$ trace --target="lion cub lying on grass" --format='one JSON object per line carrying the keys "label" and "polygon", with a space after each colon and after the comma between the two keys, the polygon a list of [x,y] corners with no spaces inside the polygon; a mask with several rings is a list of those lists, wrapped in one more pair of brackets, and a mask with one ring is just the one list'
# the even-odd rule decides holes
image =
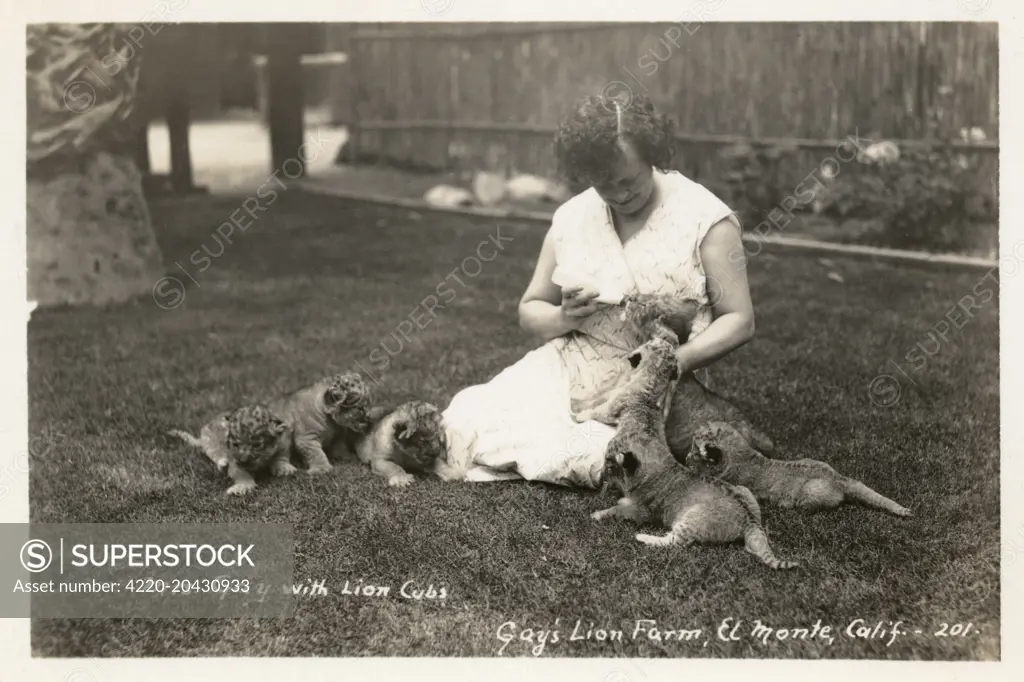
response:
{"label": "lion cub lying on grass", "polygon": [[374,424],[369,432],[357,442],[355,449],[360,461],[370,465],[372,471],[384,478],[389,486],[404,487],[413,483],[415,479],[411,472],[434,473],[444,480],[450,480],[456,475],[446,462],[447,442],[440,409],[430,403],[414,400],[402,404],[388,414],[384,408],[373,408]]}
{"label": "lion cub lying on grass", "polygon": [[603,479],[607,485],[619,488],[624,495],[614,507],[593,513],[594,520],[617,516],[637,521],[657,520],[670,529],[663,537],[639,533],[635,539],[650,545],[690,544],[694,542],[727,543],[743,538],[746,549],[773,569],[793,568],[797,563],[779,560],[773,553],[761,524],[760,509],[753,495],[745,488],[733,486],[721,480],[703,476],[679,464],[672,456],[666,444],[662,401],[678,371],[675,353],[679,341],[671,331],[662,328],[653,338],[631,354],[630,361],[635,368],[628,383],[604,410],[617,416],[618,430],[607,447]]}
{"label": "lion cub lying on grass", "polygon": [[810,459],[788,461],[768,459],[751,447],[747,439],[732,426],[724,422],[711,422],[696,429],[690,450],[686,458],[686,464],[698,471],[747,488],[758,498],[784,508],[798,507],[812,509],[833,508],[846,501],[855,502],[899,516],[911,516],[910,511],[858,481],[841,475],[825,463]]}
{"label": "lion cub lying on grass", "polygon": [[229,495],[245,495],[257,487],[252,475],[268,469],[274,476],[288,476],[296,470],[292,467],[282,468],[280,462],[287,464],[287,458],[291,448],[292,430],[286,423],[274,415],[266,406],[257,404],[242,407],[230,412],[221,413],[203,427],[198,438],[186,432],[175,429],[168,433],[203,451],[219,470],[227,474],[234,484],[225,492]]}

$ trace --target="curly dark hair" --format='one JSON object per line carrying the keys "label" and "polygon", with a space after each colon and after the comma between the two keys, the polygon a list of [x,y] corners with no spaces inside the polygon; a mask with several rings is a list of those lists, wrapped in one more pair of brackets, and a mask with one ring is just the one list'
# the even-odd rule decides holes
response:
{"label": "curly dark hair", "polygon": [[[578,100],[570,113],[560,124],[554,140],[555,154],[559,172],[569,183],[577,187],[598,185],[606,179],[621,152],[617,144],[619,136],[616,106],[617,100],[602,93]],[[622,124],[621,135],[634,145],[641,159],[660,170],[669,170],[675,151],[674,126],[672,121],[656,111],[650,99],[641,95],[632,95],[627,103],[620,103]]]}

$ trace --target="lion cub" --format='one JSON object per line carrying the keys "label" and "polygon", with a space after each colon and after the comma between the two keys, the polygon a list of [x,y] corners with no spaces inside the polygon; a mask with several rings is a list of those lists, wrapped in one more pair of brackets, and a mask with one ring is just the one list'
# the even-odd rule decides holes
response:
{"label": "lion cub", "polygon": [[[631,347],[638,347],[655,336],[670,331],[681,344],[689,338],[693,322],[699,309],[699,303],[693,299],[662,294],[633,293],[623,297],[621,319],[630,323],[630,328],[627,332],[627,343],[631,343]],[[615,401],[615,396],[623,391],[633,373],[626,371],[615,384],[604,393],[585,400],[574,401],[571,408],[572,417],[578,422],[596,420],[609,425],[615,426],[613,414],[607,411],[607,404]],[[666,418],[670,407],[666,398],[663,402]]]}
{"label": "lion cub", "polygon": [[361,462],[369,464],[373,472],[383,477],[389,486],[404,487],[414,482],[415,478],[410,472],[433,472],[448,481],[452,473],[446,462],[447,442],[440,409],[430,403],[414,400],[402,404],[388,414],[381,415],[369,432],[356,444],[356,452]]}
{"label": "lion cub", "polygon": [[908,509],[881,495],[859,481],[840,475],[830,466],[817,460],[807,459],[786,461],[767,458],[750,446],[746,438],[727,422],[713,422],[700,427],[696,430],[686,464],[701,472],[750,489],[755,496],[783,508],[799,507],[813,509],[833,508],[846,501],[855,502],[899,516],[911,516]]}
{"label": "lion cub", "polygon": [[729,423],[743,436],[752,447],[765,454],[775,454],[775,445],[771,439],[751,423],[739,409],[728,399],[704,386],[693,373],[689,373],[681,377],[675,388],[667,407],[666,426],[667,442],[674,457],[681,462],[685,461],[696,427],[714,421],[721,421]]}
{"label": "lion cub", "polygon": [[[770,453],[774,451],[774,443],[750,422],[729,400],[705,387],[692,372],[686,372],[674,380],[663,403],[663,412],[666,424],[667,442],[674,457],[682,463],[689,448],[695,426],[713,420],[729,421],[760,451]],[[660,294],[631,294],[624,299],[622,318],[630,322],[638,338],[638,345],[664,332],[666,328],[674,333],[681,343],[685,343],[689,337],[699,305],[695,300]],[[594,419],[615,426],[614,412],[598,409],[601,405],[614,400],[614,396],[624,389],[620,384],[604,395],[582,406],[590,409],[580,409],[573,417],[579,422]]]}
{"label": "lion cub", "polygon": [[637,345],[644,343],[654,336],[658,328],[663,325],[668,327],[676,336],[680,343],[685,343],[691,334],[693,322],[700,308],[699,301],[690,298],[661,294],[632,293],[623,298],[621,319],[630,322],[637,336]]}
{"label": "lion cub", "polygon": [[[667,440],[670,449],[678,461],[683,461],[692,439],[694,427],[712,420],[727,421],[734,425],[758,451],[771,454],[775,449],[771,439],[754,426],[731,401],[704,386],[693,373],[685,373],[673,387],[670,398],[665,405]],[[654,335],[660,326],[666,326],[678,336],[680,344],[688,340],[699,306],[695,300],[660,294],[632,294],[626,298],[622,316],[640,333],[639,343],[643,343]]]}
{"label": "lion cub", "polygon": [[661,401],[669,388],[673,374],[678,372],[675,356],[678,341],[659,334],[637,350],[636,368],[628,389],[619,395],[618,430],[607,447],[603,477],[606,486],[619,488],[624,495],[614,507],[593,513],[594,520],[617,516],[641,522],[649,520],[659,521],[671,530],[661,537],[640,533],[635,539],[650,545],[690,544],[694,542],[727,543],[743,538],[746,549],[774,570],[796,567],[796,562],[779,560],[773,552],[761,524],[760,508],[750,491],[691,471],[676,462],[666,446]]}
{"label": "lion cub", "polygon": [[[370,429],[369,411],[371,404],[371,392],[368,384],[358,372],[348,372],[324,378],[309,386],[297,390],[271,401],[269,407],[292,429],[292,446],[305,462],[309,474],[325,473],[333,469],[324,450],[339,440],[350,442]],[[281,454],[274,465],[281,471],[291,473],[295,471],[288,454]]]}
{"label": "lion cub", "polygon": [[229,495],[244,495],[256,489],[256,484],[252,475],[268,468],[273,476],[286,476],[296,471],[291,467],[286,469],[277,465],[281,456],[287,457],[290,450],[292,435],[291,430],[286,423],[277,417],[265,405],[255,404],[219,414],[202,427],[198,438],[182,430],[172,429],[168,433],[203,451],[219,470],[227,474],[234,484],[225,492]]}
{"label": "lion cub", "polygon": [[[648,356],[650,348],[667,346],[678,347],[677,336],[664,325],[654,328],[652,339],[632,352],[627,358],[632,370],[626,377],[625,381],[602,396],[590,408],[582,410],[574,415],[577,422],[592,420],[611,425],[617,425],[624,409],[632,407],[641,395],[653,400],[657,408],[662,411],[663,419],[667,410],[667,399],[679,377],[678,365],[674,356],[658,370],[666,376],[648,371],[642,371],[640,365],[643,359]],[[666,380],[665,386],[660,386],[661,378]],[[662,342],[657,346],[650,345],[655,341]]]}

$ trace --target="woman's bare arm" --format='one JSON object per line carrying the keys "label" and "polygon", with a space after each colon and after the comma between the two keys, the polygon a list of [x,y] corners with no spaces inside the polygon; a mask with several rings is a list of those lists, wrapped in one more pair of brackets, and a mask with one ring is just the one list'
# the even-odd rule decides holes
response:
{"label": "woman's bare arm", "polygon": [[711,227],[700,246],[700,253],[707,281],[708,298],[711,302],[714,319],[707,329],[679,348],[676,354],[682,371],[687,372],[704,367],[710,364],[751,340],[755,331],[754,313],[746,273],[746,258],[743,248],[740,229],[727,218]]}
{"label": "woman's bare arm", "polygon": [[533,276],[519,304],[519,314],[520,324],[523,329],[544,341],[559,337],[578,328],[584,319],[601,305],[591,301],[598,293],[577,289],[563,289],[552,282],[551,277],[556,264],[553,241],[550,230],[545,237]]}

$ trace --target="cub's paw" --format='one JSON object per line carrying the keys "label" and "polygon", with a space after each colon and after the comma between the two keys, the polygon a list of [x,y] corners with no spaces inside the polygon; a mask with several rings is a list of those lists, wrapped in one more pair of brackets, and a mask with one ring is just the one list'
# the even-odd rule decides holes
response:
{"label": "cub's paw", "polygon": [[610,516],[612,512],[607,509],[599,510],[591,513],[590,518],[595,521],[600,521]]}
{"label": "cub's paw", "polygon": [[240,482],[233,485],[226,490],[226,495],[233,496],[245,496],[256,490],[256,482]]}
{"label": "cub's paw", "polygon": [[332,470],[332,466],[329,464],[318,464],[309,467],[306,471],[310,475],[320,475],[330,473]]}
{"label": "cub's paw", "polygon": [[585,409],[572,415],[575,422],[582,423],[588,421],[593,420],[595,415],[595,411],[591,409]]}
{"label": "cub's paw", "polygon": [[407,487],[415,481],[415,477],[413,475],[406,473],[399,474],[395,474],[388,479],[388,486],[393,487]]}
{"label": "cub's paw", "polygon": [[284,461],[276,462],[271,466],[271,474],[276,477],[286,477],[294,475],[298,470],[295,466],[288,462]]}
{"label": "cub's paw", "polygon": [[466,478],[465,473],[452,467],[439,467],[435,469],[435,473],[441,481],[450,482],[463,480]]}

